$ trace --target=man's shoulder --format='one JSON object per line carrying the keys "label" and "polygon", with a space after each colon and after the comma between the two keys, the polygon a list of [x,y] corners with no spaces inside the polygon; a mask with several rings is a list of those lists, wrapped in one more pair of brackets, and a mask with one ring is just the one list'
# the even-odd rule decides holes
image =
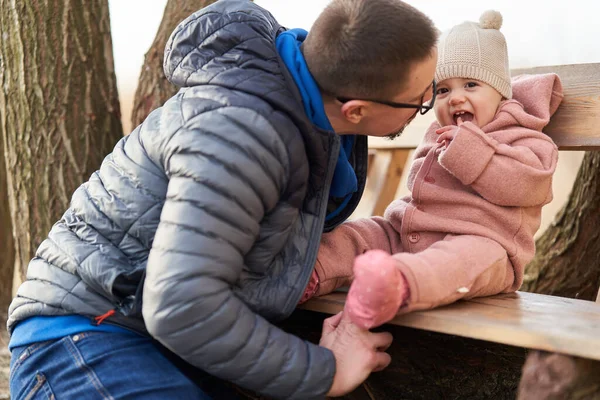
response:
{"label": "man's shoulder", "polygon": [[242,126],[253,126],[256,122],[255,118],[260,118],[265,119],[275,125],[284,124],[293,124],[292,119],[266,99],[254,94],[238,90],[215,85],[207,85],[199,87],[193,87],[182,91],[174,100],[181,113],[183,123],[194,123],[193,121],[197,119],[203,119],[211,116],[224,115],[232,116],[236,114],[255,115],[255,117],[240,121],[230,121]]}
{"label": "man's shoulder", "polygon": [[269,12],[249,1],[221,0],[206,7],[189,16],[176,27],[166,44],[163,66],[166,78],[179,87],[189,87],[200,84],[215,84],[224,83],[244,86],[246,81],[253,81],[257,72],[270,70],[273,66],[272,61],[277,54],[273,41],[281,27]]}

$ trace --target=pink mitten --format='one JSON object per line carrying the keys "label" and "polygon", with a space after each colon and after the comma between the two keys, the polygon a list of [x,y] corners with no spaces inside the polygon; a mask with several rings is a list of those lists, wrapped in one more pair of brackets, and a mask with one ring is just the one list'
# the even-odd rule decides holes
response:
{"label": "pink mitten", "polygon": [[403,274],[396,266],[396,262],[390,254],[380,250],[371,250],[357,257],[354,263],[354,274],[355,278],[350,288],[347,298],[345,309],[349,314],[352,321],[359,326],[368,329],[381,325],[393,319],[398,310],[409,295],[408,286]]}

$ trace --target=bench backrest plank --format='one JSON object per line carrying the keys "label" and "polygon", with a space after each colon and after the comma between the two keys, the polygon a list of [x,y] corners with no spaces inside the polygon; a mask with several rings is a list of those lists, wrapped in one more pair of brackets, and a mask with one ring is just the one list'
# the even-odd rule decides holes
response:
{"label": "bench backrest plank", "polygon": [[526,74],[535,74],[553,72],[558,74],[562,81],[565,97],[559,108],[544,131],[549,135],[562,150],[600,150],[600,63],[591,63],[589,64],[581,64],[539,67],[524,69],[519,69],[512,71],[513,75]]}
{"label": "bench backrest plank", "polygon": [[[559,75],[563,84],[565,97],[561,105],[544,132],[551,136],[561,150],[600,150],[600,63],[590,63],[517,69],[510,70],[513,76],[524,74],[536,74],[553,72]],[[419,117],[408,127],[400,138],[392,141],[381,138],[369,138],[369,146],[375,149],[398,148],[412,149],[417,147],[426,129],[435,118],[431,111],[425,117]]]}

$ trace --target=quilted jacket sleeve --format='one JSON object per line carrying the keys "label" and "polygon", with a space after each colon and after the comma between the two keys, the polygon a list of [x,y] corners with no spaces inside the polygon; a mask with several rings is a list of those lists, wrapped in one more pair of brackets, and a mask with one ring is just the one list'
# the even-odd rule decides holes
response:
{"label": "quilted jacket sleeve", "polygon": [[335,371],[335,358],[329,350],[304,341],[277,328],[247,307],[232,291],[244,266],[244,258],[258,237],[262,217],[279,202],[289,174],[288,149],[268,121],[255,112],[248,109],[229,107],[202,114],[173,135],[168,141],[163,162],[169,178],[168,193],[147,265],[147,273],[143,294],[143,315],[148,331],[160,342],[190,363],[213,375],[274,398],[297,399],[323,398],[331,385]]}

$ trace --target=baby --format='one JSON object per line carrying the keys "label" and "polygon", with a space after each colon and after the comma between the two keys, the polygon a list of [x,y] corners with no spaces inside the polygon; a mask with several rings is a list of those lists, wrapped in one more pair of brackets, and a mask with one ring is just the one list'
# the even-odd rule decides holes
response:
{"label": "baby", "polygon": [[480,23],[465,22],[444,33],[440,39],[436,76],[437,88],[434,106],[437,121],[429,128],[415,154],[408,179],[411,195],[392,203],[383,216],[347,222],[323,237],[316,267],[305,297],[324,294],[352,282],[345,309],[356,324],[368,329],[390,321],[396,314],[448,304],[462,298],[469,298],[516,291],[522,283],[524,266],[533,258],[535,252],[534,235],[540,226],[541,208],[552,200],[552,179],[558,156],[557,146],[542,131],[562,100],[562,86],[556,74],[522,76],[511,80],[505,39],[499,30],[503,19],[498,12],[488,11],[481,16]]}

